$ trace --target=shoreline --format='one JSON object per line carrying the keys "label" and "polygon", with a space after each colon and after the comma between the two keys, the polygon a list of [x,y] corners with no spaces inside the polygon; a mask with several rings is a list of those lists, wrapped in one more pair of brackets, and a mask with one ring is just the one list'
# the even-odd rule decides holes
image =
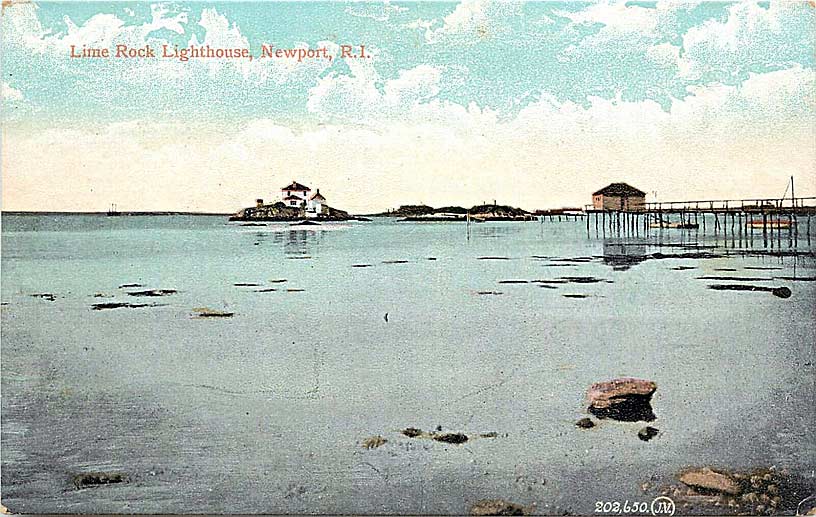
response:
{"label": "shoreline", "polygon": [[251,222],[272,222],[295,223],[312,222],[318,224],[325,222],[336,222],[359,221],[366,222],[371,220],[364,217],[358,217],[354,216],[346,217],[297,218],[277,217],[238,217],[233,215],[228,217],[228,222]]}

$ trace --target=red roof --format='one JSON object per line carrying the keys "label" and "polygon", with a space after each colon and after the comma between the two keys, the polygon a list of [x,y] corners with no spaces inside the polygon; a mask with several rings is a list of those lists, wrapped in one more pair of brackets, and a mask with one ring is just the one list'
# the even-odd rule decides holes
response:
{"label": "red roof", "polygon": [[303,201],[303,198],[297,196],[291,195],[284,198],[282,199],[285,201],[292,201],[294,200],[299,201]]}
{"label": "red roof", "polygon": [[298,183],[294,180],[291,184],[285,187],[281,188],[282,191],[309,191],[312,190],[308,187]]}
{"label": "red roof", "polygon": [[319,188],[316,193],[313,195],[312,195],[310,199],[313,200],[326,201],[326,199],[321,193],[320,195]]}

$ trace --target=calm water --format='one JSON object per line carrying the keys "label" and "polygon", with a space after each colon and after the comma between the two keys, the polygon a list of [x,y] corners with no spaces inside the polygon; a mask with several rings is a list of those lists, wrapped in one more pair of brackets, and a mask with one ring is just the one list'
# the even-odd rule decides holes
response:
{"label": "calm water", "polygon": [[[682,466],[708,464],[732,468],[779,465],[808,478],[816,466],[813,394],[814,314],[816,263],[803,224],[797,241],[785,231],[768,244],[756,230],[752,238],[710,233],[652,230],[649,236],[598,235],[581,221],[475,224],[468,235],[464,224],[398,223],[392,220],[295,228],[281,223],[255,228],[228,223],[221,217],[4,216],[2,229],[2,503],[15,512],[167,512],[464,513],[475,500],[501,497],[551,513],[593,513],[596,500],[652,500],[640,491],[642,482],[667,483]],[[659,385],[653,404],[661,434],[649,443],[637,439],[638,424],[606,422],[587,432],[572,425],[585,414],[585,393],[590,383],[625,375],[652,379]],[[499,435],[451,445],[399,435],[408,426]],[[91,471],[127,472],[130,483],[78,490],[71,484],[74,474]],[[793,296],[784,300],[765,292],[712,291],[706,287],[717,282],[790,287]],[[572,276],[591,277],[605,282],[553,284],[554,289],[499,281],[549,279]],[[154,298],[129,297],[120,284],[179,290],[177,294]],[[112,301],[154,303],[162,306],[92,311],[91,304]],[[192,319],[197,306],[234,312],[232,319]],[[362,449],[360,441],[377,434],[389,441],[377,449]],[[703,276],[756,277],[752,283],[698,279]],[[256,283],[278,291],[260,292],[234,283]],[[54,293],[53,301],[29,295]]]}

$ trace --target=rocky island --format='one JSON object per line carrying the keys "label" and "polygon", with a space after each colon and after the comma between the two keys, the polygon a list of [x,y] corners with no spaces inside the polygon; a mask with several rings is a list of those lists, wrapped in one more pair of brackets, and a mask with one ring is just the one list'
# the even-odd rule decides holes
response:
{"label": "rocky island", "polygon": [[282,188],[279,201],[272,203],[264,203],[263,199],[256,199],[256,206],[241,209],[229,218],[230,221],[305,221],[335,221],[366,220],[350,215],[348,212],[331,207],[326,203],[326,199],[317,188],[313,195],[310,188],[293,180],[292,183]]}
{"label": "rocky island", "polygon": [[304,220],[329,221],[365,220],[351,215],[347,212],[324,205],[324,211],[319,215],[315,217],[309,217],[304,209],[297,207],[291,207],[280,201],[272,204],[263,204],[253,207],[243,208],[228,218],[232,221],[299,221]]}
{"label": "rocky island", "polygon": [[402,205],[398,209],[375,215],[381,217],[400,217],[402,221],[417,221],[421,222],[446,221],[465,221],[469,218],[474,222],[493,221],[525,221],[536,220],[534,215],[522,209],[506,205],[499,205],[495,203],[478,205],[468,208],[457,206],[448,206],[436,208],[426,205]]}

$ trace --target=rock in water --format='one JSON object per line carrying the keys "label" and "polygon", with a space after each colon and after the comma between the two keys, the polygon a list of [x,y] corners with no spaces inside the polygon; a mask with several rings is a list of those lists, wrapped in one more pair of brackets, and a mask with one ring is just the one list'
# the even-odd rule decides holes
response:
{"label": "rock in water", "polygon": [[362,447],[368,449],[374,449],[379,447],[387,443],[387,440],[381,436],[377,435],[366,439],[362,443]]}
{"label": "rock in water", "polygon": [[728,475],[718,472],[707,467],[687,471],[681,474],[679,480],[693,489],[701,489],[705,491],[735,495],[740,494],[740,486],[733,478]]}
{"label": "rock in water", "polygon": [[589,418],[585,417],[577,421],[575,425],[580,428],[584,429],[588,429],[594,427],[595,423]]}
{"label": "rock in water", "polygon": [[623,421],[652,421],[656,418],[652,410],[650,399],[658,387],[653,381],[631,378],[620,378],[609,381],[596,383],[591,386],[588,393],[589,405],[589,412],[601,419],[608,418]]}
{"label": "rock in water", "polygon": [[792,293],[790,289],[786,287],[776,287],[778,288],[773,288],[771,292],[775,296],[782,298],[790,298]]}
{"label": "rock in water", "polygon": [[646,396],[651,397],[658,387],[653,381],[631,378],[620,378],[609,381],[596,383],[591,386],[588,396],[591,405],[597,408],[608,408],[618,403],[623,398],[634,396]]}
{"label": "rock in water", "polygon": [[638,433],[638,438],[643,441],[649,441],[659,433],[659,429],[649,426],[648,426],[641,429]]}
{"label": "rock in water", "polygon": [[76,474],[73,479],[74,486],[79,489],[104,485],[128,482],[128,475],[121,473],[93,472],[89,473]]}
{"label": "rock in water", "polygon": [[525,515],[525,508],[517,504],[498,499],[492,499],[490,500],[480,500],[471,507],[470,511],[470,515],[477,516],[518,516]]}
{"label": "rock in water", "polygon": [[454,444],[459,444],[464,443],[468,441],[467,435],[460,433],[445,433],[441,434],[435,434],[431,437],[437,441]]}

